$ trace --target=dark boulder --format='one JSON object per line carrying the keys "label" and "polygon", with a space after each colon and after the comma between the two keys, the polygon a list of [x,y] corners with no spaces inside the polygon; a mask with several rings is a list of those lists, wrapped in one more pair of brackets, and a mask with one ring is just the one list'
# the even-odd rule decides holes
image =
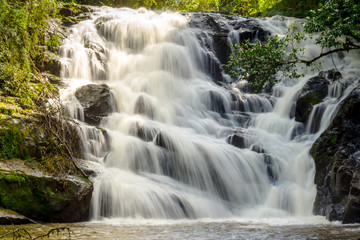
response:
{"label": "dark boulder", "polygon": [[228,143],[238,148],[244,148],[248,147],[246,145],[245,137],[238,134],[235,134],[230,136],[226,139]]}
{"label": "dark boulder", "polygon": [[349,223],[360,222],[360,155],[359,151],[360,147],[360,90],[355,90],[343,101],[337,114],[328,128],[316,141],[310,151],[314,159],[316,168],[315,182],[317,186],[317,196],[314,208],[314,213],[324,215],[329,219],[343,221],[343,223]]}
{"label": "dark boulder", "polygon": [[309,79],[299,94],[298,99],[296,103],[295,118],[296,121],[301,122],[305,124],[308,122],[310,114],[313,108],[313,106],[323,101],[323,100],[328,94],[328,89],[329,81],[323,77],[316,76]]}
{"label": "dark boulder", "polygon": [[106,117],[116,109],[114,98],[108,85],[104,84],[99,85],[95,84],[90,84],[81,87],[76,90],[75,95],[78,100],[84,109],[84,117],[85,122],[94,125],[99,125],[103,117]]}

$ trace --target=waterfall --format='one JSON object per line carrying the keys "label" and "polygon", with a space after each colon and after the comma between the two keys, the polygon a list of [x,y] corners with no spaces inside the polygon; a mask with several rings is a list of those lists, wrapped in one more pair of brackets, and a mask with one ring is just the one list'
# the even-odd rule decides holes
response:
{"label": "waterfall", "polygon": [[[189,27],[189,19],[194,15],[162,12],[144,10],[102,8],[95,11],[90,20],[83,21],[71,28],[71,33],[61,48],[62,76],[67,86],[61,90],[62,101],[71,115],[81,123],[81,135],[85,158],[95,164],[94,190],[92,200],[91,215],[93,219],[112,218],[183,218],[266,217],[311,216],[316,189],[313,182],[315,169],[309,150],[315,140],[328,125],[339,101],[342,91],[332,87],[325,102],[319,130],[313,133],[303,124],[295,121],[292,115],[294,102],[299,91],[313,73],[305,71],[305,77],[300,79],[287,79],[274,87],[272,95],[266,93],[258,95],[244,92],[235,83],[225,82],[230,78],[222,71],[218,72],[220,61],[214,51],[214,40],[205,29]],[[113,111],[101,118],[99,128],[85,123],[85,111],[75,94],[78,89],[89,84],[108,85],[113,99],[111,103]],[[275,18],[268,20],[258,20],[263,27],[274,33],[282,34],[288,20]],[[220,25],[227,28],[232,41],[241,41],[235,30],[225,21]],[[245,24],[247,19],[233,16],[229,21]],[[218,85],[214,76],[223,80]],[[327,61],[322,68],[330,67]]]}

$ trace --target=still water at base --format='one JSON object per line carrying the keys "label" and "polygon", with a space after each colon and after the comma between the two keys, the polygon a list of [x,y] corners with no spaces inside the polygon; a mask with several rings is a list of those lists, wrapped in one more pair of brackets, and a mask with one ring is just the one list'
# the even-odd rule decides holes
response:
{"label": "still water at base", "polygon": [[[352,239],[356,240],[360,239],[360,224],[348,225],[342,225],[339,223],[330,223],[321,217],[312,217],[301,219],[267,219],[262,221],[245,219],[207,220],[178,220],[174,221],[162,220],[126,220],[122,219],[116,220],[112,219],[99,222],[93,222],[69,224],[28,225],[18,226],[2,226],[0,232],[0,236],[10,232],[18,228],[24,228],[34,237],[45,234],[52,228],[69,227],[71,232],[71,239],[244,239],[248,240],[273,239]],[[69,233],[63,232],[59,235],[53,234],[50,239],[67,239]],[[10,235],[8,239],[13,239]]]}

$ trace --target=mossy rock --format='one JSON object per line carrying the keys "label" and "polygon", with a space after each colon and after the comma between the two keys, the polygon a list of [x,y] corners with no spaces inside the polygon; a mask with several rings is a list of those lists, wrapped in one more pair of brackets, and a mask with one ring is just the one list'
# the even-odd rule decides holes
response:
{"label": "mossy rock", "polygon": [[17,125],[6,120],[0,120],[1,125],[0,132],[0,158],[7,159],[18,158],[22,158],[24,159],[28,157],[28,154],[26,148],[24,148],[24,135],[21,131],[17,126]]}
{"label": "mossy rock", "polygon": [[329,82],[326,78],[318,76],[310,78],[301,91],[298,96],[296,104],[295,119],[296,121],[301,122],[305,124],[308,122],[311,112],[316,104],[318,104],[324,100],[328,93],[328,88]]}
{"label": "mossy rock", "polygon": [[89,207],[93,188],[92,184],[79,178],[61,180],[53,177],[36,176],[27,174],[0,170],[0,207],[13,210],[29,218],[46,222],[72,222],[88,220]]}

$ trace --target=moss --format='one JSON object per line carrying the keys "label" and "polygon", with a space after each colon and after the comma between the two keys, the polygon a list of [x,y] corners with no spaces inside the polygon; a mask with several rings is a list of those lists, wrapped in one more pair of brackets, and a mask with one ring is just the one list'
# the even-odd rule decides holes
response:
{"label": "moss", "polygon": [[23,132],[20,129],[19,125],[11,123],[8,121],[4,120],[0,120],[0,124],[3,128],[0,128],[0,158],[8,159],[17,158],[25,159],[28,155],[28,154],[27,150],[23,147],[24,145],[24,141],[25,137]]}
{"label": "moss", "polygon": [[318,144],[314,144],[312,149],[313,151],[312,156],[315,162],[316,160],[317,150]]}
{"label": "moss", "polygon": [[5,212],[9,214],[16,215],[20,215],[20,214],[16,212],[9,209],[5,209],[0,207],[0,211]]}
{"label": "moss", "polygon": [[330,144],[334,145],[337,141],[338,136],[335,134],[333,134],[331,140],[330,139]]}
{"label": "moss", "polygon": [[83,176],[78,177],[84,182],[87,183],[92,183],[90,182],[92,181],[87,178]]}
{"label": "moss", "polygon": [[47,213],[48,206],[39,203],[39,199],[35,198],[31,189],[31,181],[27,175],[22,174],[18,174],[14,172],[0,171],[0,206],[4,208],[10,209],[14,211],[24,213],[22,214],[27,214],[31,211],[35,211],[41,214]]}
{"label": "moss", "polygon": [[50,198],[53,197],[54,193],[52,191],[49,187],[46,187],[46,192],[47,194]]}
{"label": "moss", "polygon": [[317,92],[311,92],[309,93],[304,96],[304,100],[307,102],[312,103],[310,104],[315,105],[319,103],[323,100],[324,96],[321,93]]}

